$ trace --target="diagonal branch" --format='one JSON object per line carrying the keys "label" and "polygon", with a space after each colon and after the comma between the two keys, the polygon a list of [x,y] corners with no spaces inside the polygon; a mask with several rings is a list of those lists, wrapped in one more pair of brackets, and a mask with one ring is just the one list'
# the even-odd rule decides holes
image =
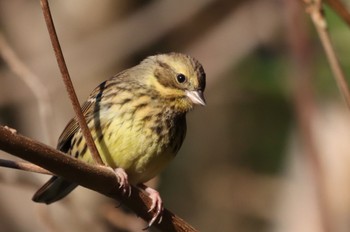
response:
{"label": "diagonal branch", "polygon": [[322,44],[335,79],[339,89],[343,97],[349,108],[350,108],[350,92],[345,76],[333,47],[327,28],[327,23],[323,15],[322,2],[321,0],[303,0],[306,2],[308,11],[317,31]]}
{"label": "diagonal branch", "polygon": [[326,0],[325,2],[343,19],[348,25],[349,27],[350,25],[350,14],[346,7],[344,5],[340,0]]}
{"label": "diagonal branch", "polygon": [[82,132],[92,157],[97,164],[102,165],[104,164],[101,158],[94,142],[91,134],[86,122],[83,114],[76,94],[68,71],[62,51],[53,22],[53,21],[49,7],[48,0],[41,0],[42,9],[50,37],[51,41],[62,76],[64,82],[69,96],[76,114],[76,117]]}
{"label": "diagonal branch", "polygon": [[296,0],[288,0],[285,9],[286,7],[288,38],[291,61],[291,81],[293,96],[293,101],[300,135],[302,144],[305,151],[305,157],[308,162],[308,167],[310,170],[312,175],[312,179],[315,189],[315,198],[320,219],[320,231],[325,232],[330,232],[334,227],[334,223],[331,216],[330,207],[327,194],[327,186],[325,180],[325,170],[315,141],[315,137],[312,128],[312,121],[314,117],[316,106],[315,98],[313,88],[311,68],[312,54],[311,42],[308,33],[304,20],[302,9]]}
{"label": "diagonal branch", "polygon": [[[0,126],[0,149],[30,162],[48,170],[56,175],[61,176],[71,181],[109,197],[119,201],[120,200],[128,207],[138,214],[142,218],[147,221],[151,220],[152,216],[148,211],[151,205],[151,201],[148,196],[136,188],[132,187],[131,197],[127,197],[123,196],[120,190],[116,175],[108,169],[97,165],[93,166],[69,156],[48,146],[18,134],[13,130]],[[156,224],[152,225],[162,231],[173,232],[193,232],[197,231],[182,219],[167,210],[164,210],[163,219],[160,224]]]}
{"label": "diagonal branch", "polygon": [[10,160],[0,159],[0,165],[1,167],[5,167],[15,169],[32,172],[43,174],[53,175],[53,173],[48,171],[47,170],[40,167],[31,163],[18,161],[14,161]]}

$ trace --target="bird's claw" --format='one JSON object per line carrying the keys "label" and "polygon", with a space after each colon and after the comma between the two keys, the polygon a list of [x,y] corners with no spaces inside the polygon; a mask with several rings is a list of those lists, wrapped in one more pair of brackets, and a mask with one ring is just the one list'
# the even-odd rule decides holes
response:
{"label": "bird's claw", "polygon": [[156,222],[159,224],[162,220],[162,216],[164,208],[163,205],[162,200],[159,194],[159,192],[149,187],[146,187],[145,191],[148,193],[152,201],[152,203],[148,212],[154,212],[154,214],[152,218],[149,222],[146,228],[142,229],[145,230],[149,228]]}
{"label": "bird's claw", "polygon": [[123,195],[130,197],[131,193],[131,186],[128,181],[128,176],[124,169],[123,168],[119,168],[113,169],[110,167],[109,167],[115,174],[118,180],[119,185],[119,189],[122,189]]}

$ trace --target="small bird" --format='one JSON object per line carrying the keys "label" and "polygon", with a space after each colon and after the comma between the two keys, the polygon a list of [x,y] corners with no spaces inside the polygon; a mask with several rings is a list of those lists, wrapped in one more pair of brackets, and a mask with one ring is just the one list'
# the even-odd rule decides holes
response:
{"label": "small bird", "polygon": [[[150,227],[156,220],[160,221],[163,208],[162,199],[157,191],[142,184],[158,175],[177,154],[184,140],[186,132],[186,113],[193,109],[194,105],[205,105],[203,93],[205,88],[206,78],[204,70],[201,64],[191,56],[179,53],[169,53],[156,55],[148,57],[139,64],[118,74],[103,82],[92,92],[87,100],[82,106],[82,110],[96,146],[105,165],[114,169],[124,193],[130,193],[130,184],[136,185],[147,193],[153,201],[149,212],[155,211],[152,219],[149,223]],[[83,161],[93,164],[94,162],[87,146],[76,118],[72,118],[58,139],[57,149]],[[49,204],[61,199],[71,192],[78,185],[58,176],[54,176],[33,195],[33,201]]]}

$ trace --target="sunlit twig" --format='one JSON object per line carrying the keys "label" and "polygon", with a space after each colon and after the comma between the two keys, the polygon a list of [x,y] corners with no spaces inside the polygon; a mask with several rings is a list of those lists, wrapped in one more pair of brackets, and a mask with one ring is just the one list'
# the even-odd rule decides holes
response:
{"label": "sunlit twig", "polygon": [[101,158],[94,142],[90,131],[88,127],[83,114],[76,94],[69,74],[61,48],[57,35],[54,25],[50,10],[49,5],[47,0],[41,0],[42,9],[47,27],[55,54],[60,71],[65,85],[76,115],[76,118],[81,129],[83,135],[92,157],[96,164],[103,165],[103,162]]}

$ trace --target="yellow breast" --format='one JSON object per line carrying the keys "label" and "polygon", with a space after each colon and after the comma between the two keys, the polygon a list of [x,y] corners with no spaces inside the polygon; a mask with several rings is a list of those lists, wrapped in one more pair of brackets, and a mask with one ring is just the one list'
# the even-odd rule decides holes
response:
{"label": "yellow breast", "polygon": [[[151,179],[160,173],[175,156],[185,136],[186,126],[184,118],[175,122],[163,114],[167,111],[159,111],[153,106],[144,106],[140,108],[143,100],[148,100],[142,98],[133,104],[135,107],[129,105],[128,110],[123,110],[121,105],[113,105],[107,109],[100,111],[98,117],[95,117],[93,122],[89,123],[97,147],[104,162],[113,168],[121,167],[128,173],[130,183],[136,184],[145,182]],[[92,163],[93,161],[89,152],[85,149],[86,151],[80,158],[87,162]],[[70,153],[75,154],[75,150],[83,150],[82,146],[86,146],[83,140],[80,145],[72,148]],[[74,136],[82,136],[80,131]],[[136,105],[138,106],[136,111]]]}

